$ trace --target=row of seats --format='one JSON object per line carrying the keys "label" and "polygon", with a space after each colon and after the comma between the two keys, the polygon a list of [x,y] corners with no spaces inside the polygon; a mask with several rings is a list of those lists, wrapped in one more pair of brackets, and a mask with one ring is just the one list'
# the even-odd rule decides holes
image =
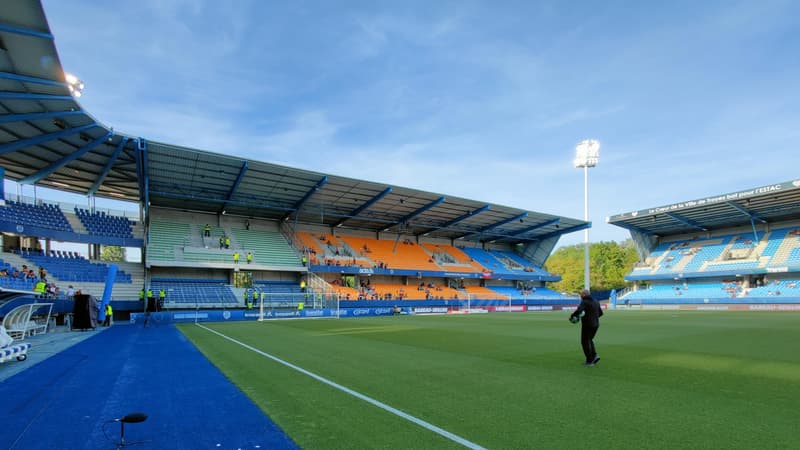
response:
{"label": "row of seats", "polygon": [[513,300],[523,300],[527,299],[544,300],[562,300],[567,298],[559,293],[543,287],[539,287],[532,289],[524,290],[526,289],[521,290],[514,287],[490,287],[489,289],[494,292],[498,293]]}
{"label": "row of seats", "polygon": [[25,226],[33,226],[61,231],[73,232],[72,228],[59,206],[45,203],[35,205],[11,200],[8,200],[5,206],[0,206],[0,220],[6,221]]}
{"label": "row of seats", "polygon": [[238,300],[227,284],[226,280],[181,279],[173,278],[155,278],[151,280],[151,291],[158,292],[163,289],[166,294],[165,302],[173,304],[196,305],[200,304],[213,305],[233,305],[238,304]]}
{"label": "row of seats", "polygon": [[646,289],[642,289],[632,292],[624,297],[627,301],[636,300],[661,300],[668,299],[672,300],[685,299],[740,299],[762,297],[800,297],[800,281],[792,279],[770,281],[762,286],[744,288],[741,283],[728,281],[712,282],[690,282],[679,284],[661,284],[653,285]]}
{"label": "row of seats", "polygon": [[48,253],[41,249],[25,248],[19,248],[9,247],[9,252],[19,255],[26,258],[31,255],[48,255],[52,257],[68,259],[77,259],[82,257],[79,253],[71,251],[54,250],[50,250]]}
{"label": "row of seats", "polygon": [[482,266],[496,275],[504,275],[511,276],[524,274],[533,275],[549,276],[550,274],[544,270],[535,266],[521,256],[511,251],[491,250],[485,250],[481,248],[473,247],[463,247],[462,249],[472,260],[476,261]]}
{"label": "row of seats", "polygon": [[[44,252],[30,252],[24,256],[37,266],[42,267],[50,274],[62,281],[77,282],[105,282],[108,275],[108,265],[104,263],[94,263],[80,256],[76,257],[69,257],[45,255]],[[114,281],[117,283],[131,283],[132,279],[131,275],[122,270],[118,270]]]}
{"label": "row of seats", "polygon": [[125,238],[133,238],[132,222],[126,217],[109,215],[104,212],[91,211],[76,207],[75,213],[89,233],[97,235]]}
{"label": "row of seats", "polygon": [[380,240],[372,238],[342,235],[335,236],[305,232],[297,232],[297,244],[299,250],[311,253],[311,264],[319,264],[376,267],[405,270],[428,271],[455,271],[469,273],[489,271],[499,275],[515,276],[524,275],[535,275],[547,276],[551,275],[512,251],[486,250],[479,248],[460,248],[449,245],[424,243],[420,245],[410,240]]}
{"label": "row of seats", "polygon": [[727,234],[708,238],[698,238],[680,241],[663,243],[655,247],[645,263],[635,268],[630,274],[635,276],[680,273],[684,274],[699,273],[709,273],[753,269],[763,269],[788,266],[800,266],[800,230],[795,227],[786,227],[766,232],[762,231],[754,235],[746,233]]}

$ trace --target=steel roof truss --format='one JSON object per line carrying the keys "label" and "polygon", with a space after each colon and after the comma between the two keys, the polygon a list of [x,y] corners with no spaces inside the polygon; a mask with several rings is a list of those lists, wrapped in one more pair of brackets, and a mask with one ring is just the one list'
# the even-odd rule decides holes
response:
{"label": "steel roof truss", "polygon": [[60,111],[36,113],[18,114],[8,114],[0,115],[0,123],[9,123],[25,121],[30,121],[76,115],[81,115],[85,114],[83,110],[72,110],[68,111]]}
{"label": "steel roof truss", "polygon": [[[295,203],[293,207],[293,211],[298,211],[318,190],[328,182],[328,176],[324,176],[308,191],[306,193],[300,200]],[[282,221],[287,220],[291,212],[291,211],[282,218]]]}
{"label": "steel roof truss", "polygon": [[22,149],[26,147],[38,145],[42,143],[72,135],[100,125],[94,123],[89,124],[56,132],[19,140],[5,144],[0,147],[0,155],[10,153]]}
{"label": "steel roof truss", "polygon": [[[242,166],[237,177],[228,194],[227,199],[229,201],[231,200],[241,184],[248,169],[248,164],[247,160],[242,161]],[[220,212],[224,211],[227,205],[227,202],[222,205]]]}
{"label": "steel roof truss", "polygon": [[486,204],[484,206],[468,212],[445,223],[441,225],[436,226],[424,232],[416,234],[418,236],[423,235],[427,235],[433,231],[443,229],[447,229],[456,224],[473,217],[486,211],[490,210],[491,206],[492,205]]}
{"label": "steel roof truss", "polygon": [[386,189],[374,196],[369,200],[357,208],[352,211],[345,217],[336,222],[332,227],[340,227],[343,223],[349,219],[358,217],[360,213],[364,211],[386,196],[392,192],[392,187],[387,187]]}
{"label": "steel roof truss", "polygon": [[87,195],[92,196],[97,192],[98,188],[102,185],[104,181],[120,154],[123,148],[127,143],[129,139],[127,136],[124,136],[116,148],[106,164],[102,171],[98,176],[97,179],[90,188],[87,193]]}
{"label": "steel roof truss", "polygon": [[515,232],[511,233],[511,236],[517,236],[522,235],[534,230],[557,224],[561,221],[561,218],[557,218],[535,225],[531,226]]}
{"label": "steel roof truss", "polygon": [[107,140],[113,133],[111,130],[104,135],[96,139],[85,146],[62,158],[54,162],[42,169],[38,172],[27,177],[19,181],[20,184],[35,184],[41,180],[54,172],[63,166],[79,158]]}
{"label": "steel roof truss", "polygon": [[406,223],[413,218],[427,211],[445,201],[446,197],[443,196],[427,204],[408,214],[388,227],[384,228],[383,231],[388,231],[392,226]]}
{"label": "steel roof truss", "polygon": [[39,31],[7,24],[0,24],[0,31],[5,32],[22,35],[47,39],[53,40],[53,36],[51,33],[41,32]]}
{"label": "steel roof truss", "polygon": [[763,223],[767,223],[767,221],[761,217],[752,212],[738,204],[734,202],[729,201],[725,203],[727,204],[743,214],[747,215],[751,220],[756,220]]}
{"label": "steel roof truss", "polygon": [[694,221],[688,219],[673,213],[669,212],[665,213],[665,215],[673,219],[691,227],[696,228],[702,231],[708,231],[707,228]]}

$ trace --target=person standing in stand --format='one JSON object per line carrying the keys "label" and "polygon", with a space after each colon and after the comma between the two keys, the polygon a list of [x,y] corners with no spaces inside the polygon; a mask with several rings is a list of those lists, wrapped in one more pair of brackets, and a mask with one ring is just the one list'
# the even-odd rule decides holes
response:
{"label": "person standing in stand", "polygon": [[113,309],[109,301],[105,306],[105,316],[103,324],[104,327],[108,327],[111,326],[113,313]]}

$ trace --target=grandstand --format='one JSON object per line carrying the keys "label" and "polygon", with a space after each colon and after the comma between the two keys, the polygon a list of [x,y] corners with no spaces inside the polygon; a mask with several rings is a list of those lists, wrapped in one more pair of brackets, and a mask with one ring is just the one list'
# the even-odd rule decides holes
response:
{"label": "grandstand", "polygon": [[646,305],[685,304],[709,304],[752,305],[798,303],[800,298],[800,181],[791,181],[612,216],[607,222],[630,230],[642,259],[625,278],[635,283],[634,288],[620,298],[623,302]]}
{"label": "grandstand", "polygon": [[[119,262],[110,298],[122,302],[117,310],[143,308],[137,301],[141,290],[166,290],[166,309],[243,307],[246,292],[293,296],[338,293],[357,307],[364,301],[376,305],[400,301],[405,305],[460,307],[456,300],[514,301],[523,306],[534,302],[572,302],[546,288],[546,284],[560,278],[541,269],[561,236],[590,227],[587,221],[375,182],[360,180],[168,144],[118,132],[89,115],[71,95],[52,38],[40,4],[25,2],[3,8],[0,21],[14,26],[0,28],[3,50],[0,61],[0,166],[4,180],[87,196],[87,206],[2,192],[0,231],[4,235],[1,259],[10,274],[24,266],[46,269],[49,280],[65,291],[69,285],[99,297],[104,294],[109,265],[100,260],[102,246],[117,246],[141,250],[142,263]],[[114,199],[135,206],[136,213],[95,208],[95,198]],[[0,279],[1,287],[30,291],[33,281],[11,276]],[[88,250],[81,254],[53,249],[56,242],[83,244]],[[307,290],[300,295],[299,285],[308,282]]]}

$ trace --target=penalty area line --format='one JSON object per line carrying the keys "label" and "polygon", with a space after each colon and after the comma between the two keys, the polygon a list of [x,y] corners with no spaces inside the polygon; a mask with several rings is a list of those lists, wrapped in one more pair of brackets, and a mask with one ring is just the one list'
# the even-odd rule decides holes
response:
{"label": "penalty area line", "polygon": [[353,396],[431,431],[457,443],[465,447],[475,450],[486,450],[485,448],[430,423],[399,410],[377,400],[348,388],[298,366],[274,356],[203,325],[195,322],[195,325],[256,353],[306,375],[332,387]]}

